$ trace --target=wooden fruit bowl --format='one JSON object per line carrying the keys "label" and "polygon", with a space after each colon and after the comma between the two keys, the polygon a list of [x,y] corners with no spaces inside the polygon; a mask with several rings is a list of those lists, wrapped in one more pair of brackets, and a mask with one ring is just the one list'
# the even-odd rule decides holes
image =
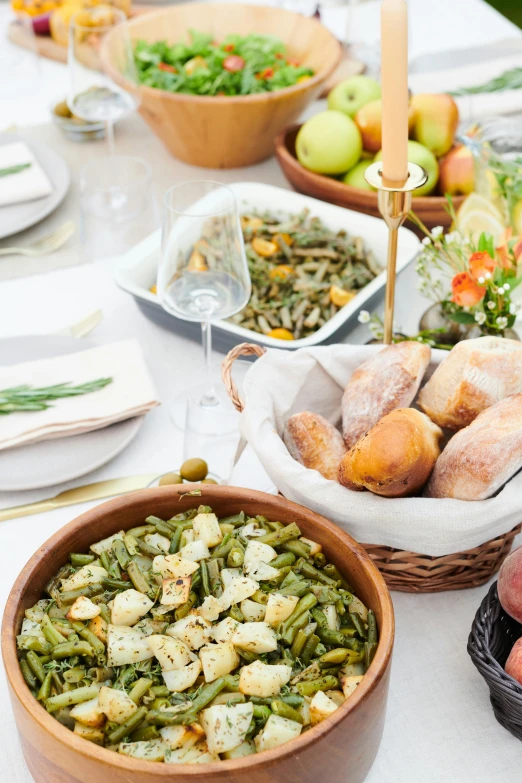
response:
{"label": "wooden fruit bowl", "polygon": [[[201,498],[187,496],[188,485],[163,487],[136,492],[100,505],[76,518],[43,544],[21,572],[8,598],[2,626],[2,650],[12,704],[26,762],[36,783],[161,783],[186,783],[189,779],[203,783],[313,783],[324,779],[331,783],[360,783],[365,778],[378,750],[384,723],[394,632],[394,616],[390,595],[382,577],[362,548],[351,537],[322,517],[281,497],[233,487],[201,485]],[[139,524],[151,513],[166,518],[195,505],[208,503],[221,517],[242,509],[250,516],[261,514],[284,523],[297,522],[303,533],[322,544],[326,557],[346,575],[358,595],[376,614],[380,637],[376,655],[365,677],[353,695],[329,718],[289,743],[258,755],[203,765],[176,765],[138,761],[97,746],[77,736],[58,722],[33,697],[23,679],[17,659],[16,642],[25,610],[41,598],[43,586],[67,560],[69,552],[85,552],[93,541]]]}
{"label": "wooden fruit bowl", "polygon": [[[341,57],[341,46],[332,34],[316,20],[280,8],[219,3],[206,5],[196,3],[174,6],[134,18],[127,24],[131,40],[143,39],[150,42],[166,40],[172,43],[188,39],[189,28],[211,33],[218,42],[231,33],[242,34],[255,33],[277,35],[284,43],[290,56],[313,69],[315,74],[312,78],[294,86],[274,92],[242,96],[197,96],[173,93],[144,86],[139,88],[141,102],[140,113],[174,156],[192,165],[214,168],[244,167],[258,162],[272,155],[275,136],[286,126],[297,119],[302,112],[321,92],[325,82],[335,69]],[[132,92],[133,86],[118,68],[123,31],[116,26],[104,41],[101,55],[106,69],[115,81]]]}
{"label": "wooden fruit bowl", "polygon": [[[301,125],[293,125],[283,130],[278,136],[275,143],[277,159],[287,179],[298,192],[344,207],[377,217],[381,216],[378,209],[376,192],[353,187],[330,177],[312,172],[304,168],[297,160],[295,148],[296,137]],[[448,229],[452,221],[446,210],[447,200],[442,196],[435,195],[412,198],[412,209],[428,228],[440,225]],[[465,197],[457,196],[452,198],[455,209],[459,208]],[[415,226],[410,223],[410,228]]]}

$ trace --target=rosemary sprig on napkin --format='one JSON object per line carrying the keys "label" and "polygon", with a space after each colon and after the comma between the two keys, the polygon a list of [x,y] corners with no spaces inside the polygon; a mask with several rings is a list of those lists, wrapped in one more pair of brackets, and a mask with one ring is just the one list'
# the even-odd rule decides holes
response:
{"label": "rosemary sprig on napkin", "polygon": [[76,386],[71,386],[70,382],[39,388],[35,388],[28,385],[22,385],[0,390],[0,415],[5,415],[15,412],[42,411],[50,407],[49,401],[67,397],[79,396],[100,390],[112,382],[113,378],[101,378]]}
{"label": "rosemary sprig on napkin", "polygon": [[32,166],[31,161],[26,163],[20,164],[0,169],[0,177],[6,177],[20,172]]}
{"label": "rosemary sprig on napkin", "polygon": [[460,96],[470,94],[490,93],[508,90],[522,89],[522,68],[518,67],[506,71],[500,75],[483,84],[450,92],[454,96]]}

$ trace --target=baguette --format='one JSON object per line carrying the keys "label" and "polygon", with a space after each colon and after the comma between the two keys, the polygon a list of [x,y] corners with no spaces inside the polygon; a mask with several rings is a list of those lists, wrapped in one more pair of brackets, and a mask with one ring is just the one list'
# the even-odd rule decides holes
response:
{"label": "baguette", "polygon": [[285,444],[292,457],[309,469],[317,470],[325,479],[337,480],[339,464],[346,450],[342,437],[336,428],[321,415],[308,412],[302,412],[292,415],[287,422],[283,438]]}

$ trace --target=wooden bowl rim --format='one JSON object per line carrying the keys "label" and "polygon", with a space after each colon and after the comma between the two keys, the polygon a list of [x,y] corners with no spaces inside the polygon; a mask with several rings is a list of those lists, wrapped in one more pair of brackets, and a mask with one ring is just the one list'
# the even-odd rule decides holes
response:
{"label": "wooden bowl rim", "polygon": [[[327,176],[306,169],[288,149],[287,144],[288,137],[302,127],[302,123],[295,123],[283,129],[276,137],[274,143],[275,153],[281,166],[283,161],[291,169],[302,174],[317,185],[324,184],[325,180],[331,184],[332,191],[343,197],[347,204],[355,202],[370,207],[377,207],[377,192],[354,187]],[[421,212],[426,209],[436,207],[443,208],[447,202],[445,196],[436,195],[432,196],[418,196],[412,198],[412,209]],[[453,204],[458,208],[466,197],[462,195],[452,196]]]}
{"label": "wooden bowl rim", "polygon": [[[327,49],[332,50],[331,62],[304,82],[270,92],[240,96],[202,96],[179,93],[175,93],[141,84],[135,85],[112,68],[108,62],[107,50],[112,40],[118,34],[118,26],[114,27],[103,39],[100,55],[104,68],[121,85],[128,85],[127,89],[131,92],[138,91],[141,95],[154,96],[189,104],[198,103],[223,106],[232,105],[246,105],[259,102],[276,102],[290,96],[306,92],[324,83],[339,64],[342,54],[342,46],[332,33],[318,19],[311,17],[305,17],[298,13],[281,8],[273,7],[265,7],[270,11],[278,14],[294,16],[323,30],[330,39]],[[193,3],[185,3],[168,6],[143,14],[134,17],[127,22],[129,29],[138,26],[142,19],[164,16],[186,7],[193,7]],[[206,5],[222,9],[237,9],[237,5],[232,3],[202,3],[197,6],[198,10]],[[260,9],[264,6],[241,4],[241,9]]]}
{"label": "wooden bowl rim", "polygon": [[298,737],[276,748],[243,758],[198,765],[172,765],[131,759],[82,739],[61,724],[31,695],[22,675],[17,658],[15,624],[19,597],[50,550],[54,549],[63,537],[91,524],[95,530],[97,521],[110,514],[113,509],[122,510],[149,499],[151,503],[165,496],[186,493],[191,485],[161,487],[137,491],[101,504],[83,513],[61,528],[43,544],[25,565],[10,592],[5,608],[1,634],[3,659],[9,683],[19,703],[42,729],[79,754],[93,761],[99,761],[136,774],[156,773],[158,777],[189,776],[202,780],[223,773],[241,771],[275,762],[298,753],[304,746],[313,745],[326,735],[351,712],[374,690],[390,663],[394,639],[394,612],[390,594],[382,576],[365,551],[354,539],[327,519],[316,513],[282,497],[243,488],[205,485],[203,497],[212,506],[212,500],[233,495],[241,506],[242,501],[255,502],[273,507],[285,508],[292,512],[298,522],[301,518],[323,530],[328,530],[338,541],[340,548],[349,549],[362,566],[367,578],[374,583],[382,606],[382,624],[378,648],[374,660],[354,694],[339,707],[333,715]]}

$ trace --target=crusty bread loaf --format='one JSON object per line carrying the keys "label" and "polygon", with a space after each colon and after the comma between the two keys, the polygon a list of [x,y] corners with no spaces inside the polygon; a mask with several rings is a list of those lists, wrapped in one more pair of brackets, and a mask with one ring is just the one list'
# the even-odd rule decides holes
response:
{"label": "crusty bread loaf", "polygon": [[405,341],[387,347],[361,365],[353,374],[344,392],[342,400],[342,429],[346,447],[350,448],[384,416],[395,409],[408,407],[415,397],[431,357],[431,349],[426,345],[411,341]]}
{"label": "crusty bread loaf", "polygon": [[339,464],[346,450],[342,436],[333,425],[320,415],[307,412],[303,412],[292,415],[288,420],[283,438],[285,444],[292,457],[308,468],[318,470],[326,479],[337,480]]}
{"label": "crusty bread loaf", "polygon": [[483,411],[471,424],[454,435],[438,459],[426,491],[427,497],[440,498],[454,498],[462,500],[482,500],[492,496],[522,467],[522,393],[507,397]]}
{"label": "crusty bread loaf", "polygon": [[368,489],[374,493],[388,497],[402,497],[416,493],[425,485],[440,453],[439,442],[443,432],[425,415],[414,408],[396,409],[385,416],[364,436],[355,445],[342,459],[339,470],[339,482],[350,489],[359,490]]}
{"label": "crusty bread loaf", "polygon": [[508,395],[522,392],[522,343],[504,338],[489,336],[459,342],[438,367],[419,395],[419,405],[439,426],[457,430],[470,424],[480,412]]}

